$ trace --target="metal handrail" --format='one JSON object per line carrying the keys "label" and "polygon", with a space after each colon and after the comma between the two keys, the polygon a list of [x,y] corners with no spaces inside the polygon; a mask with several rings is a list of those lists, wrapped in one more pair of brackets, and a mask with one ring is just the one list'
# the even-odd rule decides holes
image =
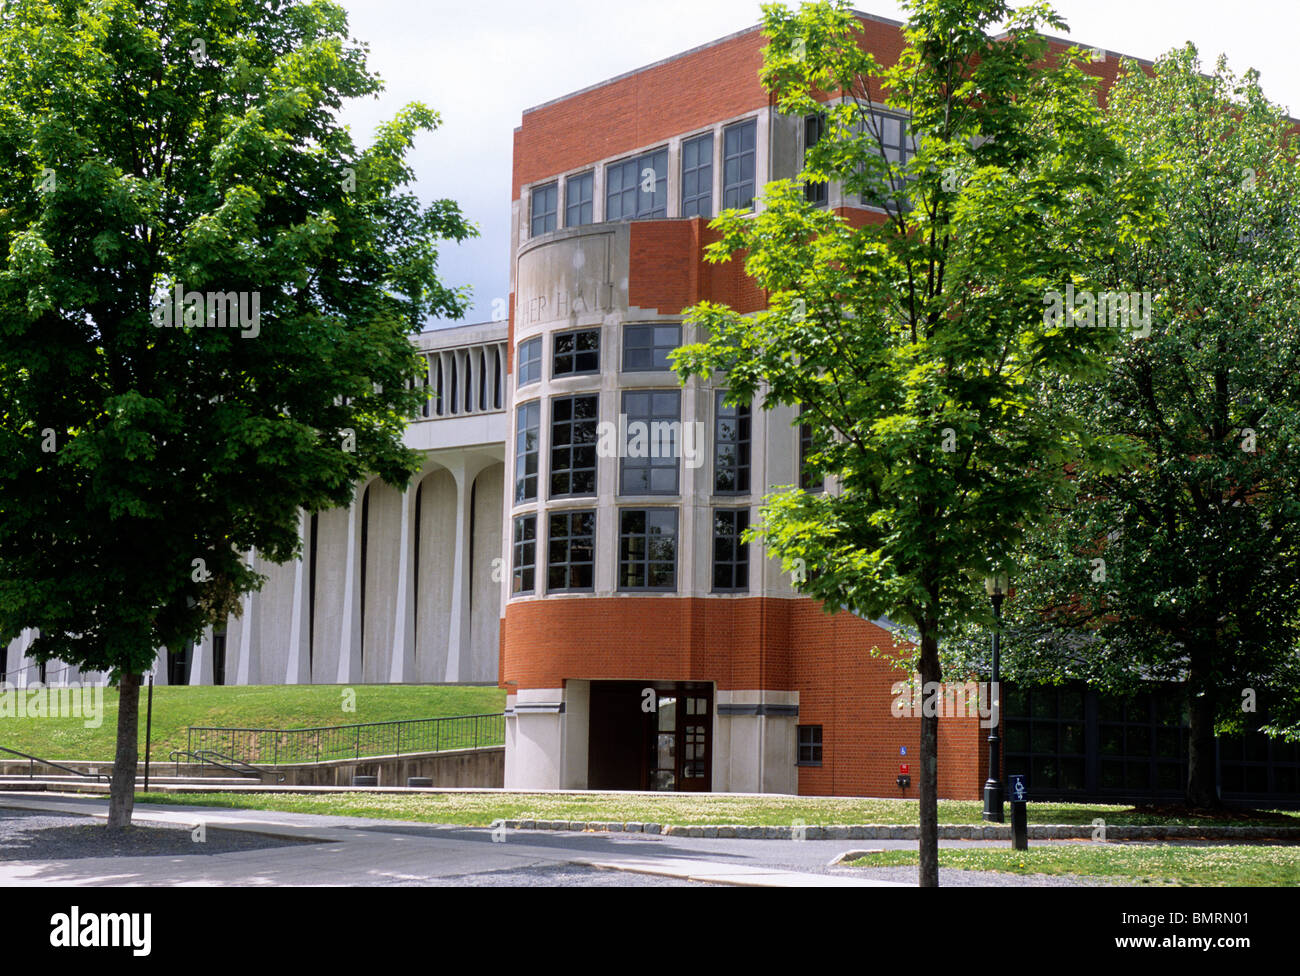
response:
{"label": "metal handrail", "polygon": [[[247,764],[243,764],[248,769],[242,769],[210,757],[216,755],[223,759],[230,759],[217,753],[209,753],[208,751],[192,752],[184,750],[173,750],[169,755],[169,759],[177,764],[177,774],[179,774],[179,761],[176,756],[187,756],[201,764],[207,763],[241,775],[255,775],[261,780],[261,772]],[[229,760],[234,763],[238,760]]]}
{"label": "metal handrail", "polygon": [[437,752],[446,749],[473,748],[504,745],[505,730],[504,713],[483,714],[290,729],[235,727],[189,727],[187,731],[187,750],[190,754],[207,751],[246,763],[255,762],[277,766],[283,763],[299,763],[420,752]]}
{"label": "metal handrail", "polygon": [[[247,774],[257,776],[260,780],[264,773],[261,769],[243,761],[212,750],[201,750],[197,755],[204,761],[230,769],[242,768]],[[284,776],[277,776],[277,782],[283,782]]]}
{"label": "metal handrail", "polygon": [[38,762],[84,778],[94,778],[97,782],[102,778],[102,774],[83,772],[61,764],[5,747],[0,747],[0,752],[6,752],[29,760],[29,778],[34,778],[34,763]]}

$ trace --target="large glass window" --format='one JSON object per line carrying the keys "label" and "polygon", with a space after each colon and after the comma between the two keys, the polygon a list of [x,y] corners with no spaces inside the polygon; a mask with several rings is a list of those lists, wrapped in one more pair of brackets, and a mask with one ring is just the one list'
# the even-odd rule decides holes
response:
{"label": "large glass window", "polygon": [[748,545],[741,541],[741,536],[749,525],[749,509],[718,509],[714,511],[713,538],[713,591],[745,591],[749,589],[748,570]]}
{"label": "large glass window", "polygon": [[755,193],[756,151],[756,120],[752,119],[724,128],[723,187],[723,208],[728,209],[748,209],[752,207]]}
{"label": "large glass window", "polygon": [[565,227],[582,226],[593,222],[593,197],[594,173],[589,171],[585,173],[569,177],[565,183]]}
{"label": "large glass window", "polygon": [[624,332],[623,370],[628,372],[639,371],[666,371],[671,369],[669,354],[681,345],[681,327],[677,325],[651,325],[626,325]]}
{"label": "large glass window", "polygon": [[518,347],[518,360],[516,366],[517,386],[523,386],[541,380],[542,337],[538,336],[520,343]]}
{"label": "large glass window", "polygon": [[713,135],[709,133],[682,142],[682,194],[681,217],[699,216],[707,218],[712,217],[713,149]]}
{"label": "large glass window", "polygon": [[679,462],[681,451],[680,393],[676,391],[625,391],[623,395],[623,413],[626,418],[626,448],[621,463],[621,495],[651,494],[676,494],[678,490]]}
{"label": "large glass window", "polygon": [[512,580],[511,592],[515,595],[535,592],[536,542],[536,515],[519,516],[514,519]]}
{"label": "large glass window", "polygon": [[749,404],[730,406],[724,403],[725,391],[717,391],[715,403],[716,407],[714,472],[715,480],[714,489],[716,493],[748,493],[750,487],[751,415]]}
{"label": "large glass window", "polygon": [[1027,689],[1007,688],[1003,705],[1004,753],[1007,771],[1028,774],[1028,787],[1041,792],[1050,789],[1077,791],[1085,789],[1086,771],[1086,714],[1084,689],[1078,686]]}
{"label": "large glass window", "polygon": [[620,542],[619,589],[641,589],[672,590],[676,588],[677,526],[677,513],[675,509],[620,509]]}
{"label": "large glass window", "polygon": [[895,211],[900,208],[907,209],[910,205],[906,198],[906,181],[912,178],[906,174],[908,163],[916,152],[916,140],[911,131],[909,119],[904,114],[875,111],[868,116],[866,135],[878,155],[882,154],[891,167],[889,178],[876,190],[862,193],[861,201],[865,205]]}
{"label": "large glass window", "polygon": [[[819,143],[825,131],[826,123],[825,115],[820,114],[806,116],[804,126],[805,165],[807,152]],[[806,183],[804,189],[805,200],[819,206],[825,206],[828,201],[828,184],[823,181]]]}
{"label": "large glass window", "polygon": [[538,401],[522,404],[517,408],[515,466],[515,503],[537,500],[540,416],[540,405]]}
{"label": "large glass window", "polygon": [[595,511],[555,512],[548,516],[548,555],[547,592],[570,589],[589,589],[593,588],[595,519]]}
{"label": "large glass window", "polygon": [[557,223],[558,184],[553,182],[544,186],[534,188],[531,194],[531,227],[530,236],[535,237],[539,235],[556,229]]}
{"label": "large glass window", "polygon": [[598,372],[600,367],[599,359],[600,347],[600,329],[556,333],[553,339],[553,360],[552,377],[567,375]]}
{"label": "large glass window", "polygon": [[606,221],[614,221],[641,218],[662,218],[667,216],[668,149],[661,149],[627,160],[606,166]]}
{"label": "large glass window", "polygon": [[593,395],[554,398],[551,402],[551,441],[550,496],[594,495],[596,491],[598,397]]}

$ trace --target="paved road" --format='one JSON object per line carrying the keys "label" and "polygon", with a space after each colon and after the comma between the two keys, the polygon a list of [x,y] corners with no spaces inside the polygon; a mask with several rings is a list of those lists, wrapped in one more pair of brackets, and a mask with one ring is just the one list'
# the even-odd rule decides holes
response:
{"label": "paved road", "polygon": [[[134,823],[188,830],[203,822],[210,835],[249,831],[273,845],[214,854],[180,855],[168,844],[167,856],[147,855],[101,857],[54,849],[46,856],[0,862],[0,885],[263,885],[604,886],[735,884],[770,886],[890,886],[915,884],[915,868],[849,869],[830,863],[847,850],[870,848],[915,848],[916,841],[786,841],[692,838],[678,836],[537,831],[510,831],[414,824],[367,818],[147,804],[136,806]],[[100,797],[9,793],[0,798],[0,807],[30,811],[45,816],[104,816],[108,803]],[[1069,885],[1078,881],[944,870],[941,883]],[[977,847],[1006,842],[944,841],[944,846]]]}

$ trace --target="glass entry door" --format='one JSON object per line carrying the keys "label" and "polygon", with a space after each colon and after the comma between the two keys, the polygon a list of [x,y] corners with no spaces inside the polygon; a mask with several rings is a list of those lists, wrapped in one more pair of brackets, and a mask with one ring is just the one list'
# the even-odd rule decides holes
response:
{"label": "glass entry door", "polygon": [[649,788],[653,790],[678,791],[710,791],[711,785],[712,687],[706,684],[680,682],[670,686],[656,686],[656,708],[649,744]]}

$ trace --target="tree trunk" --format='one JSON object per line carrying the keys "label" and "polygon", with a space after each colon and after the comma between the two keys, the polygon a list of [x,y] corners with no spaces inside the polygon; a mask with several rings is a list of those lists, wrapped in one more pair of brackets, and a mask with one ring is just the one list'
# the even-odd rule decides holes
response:
{"label": "tree trunk", "polygon": [[924,887],[938,887],[938,859],[937,781],[939,704],[941,697],[930,707],[925,707],[928,695],[933,694],[942,675],[935,632],[931,626],[922,625],[920,629],[921,656],[920,665],[922,700],[920,755],[921,761],[919,803],[919,886]]}
{"label": "tree trunk", "polygon": [[1217,789],[1216,742],[1214,733],[1215,717],[1215,704],[1211,695],[1202,690],[1198,695],[1197,689],[1203,686],[1190,675],[1188,687],[1190,722],[1188,756],[1188,779],[1185,799],[1188,806],[1195,809],[1219,808],[1222,804]]}
{"label": "tree trunk", "polygon": [[110,787],[110,797],[108,823],[109,829],[121,829],[130,826],[134,801],[135,781],[138,757],[138,727],[139,693],[142,675],[133,673],[124,673],[120,678],[116,752]]}

